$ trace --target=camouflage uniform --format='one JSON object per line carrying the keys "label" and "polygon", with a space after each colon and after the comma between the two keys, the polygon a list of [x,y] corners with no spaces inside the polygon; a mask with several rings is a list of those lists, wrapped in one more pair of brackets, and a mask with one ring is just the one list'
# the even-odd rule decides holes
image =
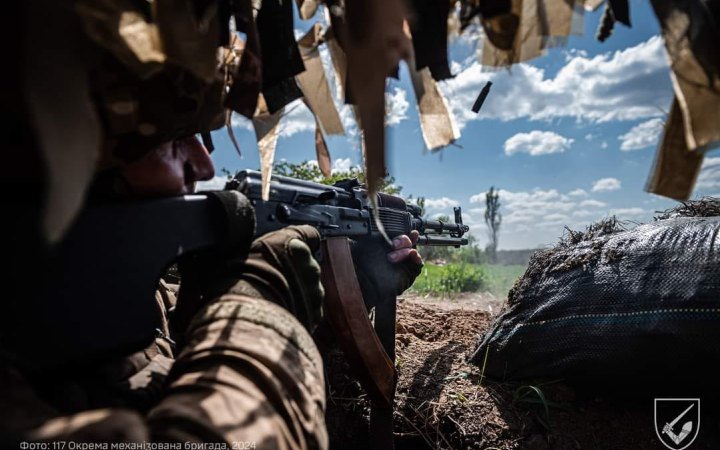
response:
{"label": "camouflage uniform", "polygon": [[[253,244],[250,258],[228,263],[228,273],[242,273],[226,293],[200,307],[183,336],[186,344],[173,361],[168,339],[160,338],[146,350],[79,375],[61,377],[50,375],[29,380],[9,365],[0,369],[0,396],[4,407],[0,413],[0,429],[5,443],[19,440],[141,442],[225,442],[232,448],[302,449],[327,448],[328,442],[324,421],[325,391],[321,357],[307,329],[293,314],[308,321],[307,311],[318,311],[322,290],[319,281],[319,268],[315,262],[307,263],[312,253],[306,242],[317,251],[319,236],[310,226],[271,234]],[[174,294],[162,283],[156,299],[165,319],[168,306],[174,303]],[[169,333],[168,321],[164,319],[162,335]],[[317,324],[318,314],[311,321]]]}

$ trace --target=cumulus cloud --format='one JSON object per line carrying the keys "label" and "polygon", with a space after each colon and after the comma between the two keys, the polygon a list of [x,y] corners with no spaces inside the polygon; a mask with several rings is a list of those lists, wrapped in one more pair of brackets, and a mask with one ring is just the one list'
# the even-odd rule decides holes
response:
{"label": "cumulus cloud", "polygon": [[613,191],[617,190],[621,188],[621,183],[618,179],[612,178],[603,178],[598,180],[593,183],[592,191],[595,192]]}
{"label": "cumulus cloud", "polygon": [[199,181],[196,185],[196,191],[207,191],[220,190],[224,189],[225,185],[228,180],[226,176],[216,176],[210,180],[204,181]]}
{"label": "cumulus cloud", "polygon": [[588,196],[588,193],[584,190],[580,188],[578,188],[568,193],[569,196],[582,197],[584,197]]}
{"label": "cumulus cloud", "polygon": [[[553,78],[542,69],[528,64],[519,64],[506,71],[485,72],[477,61],[453,79],[441,84],[461,129],[468,121],[487,118],[498,119],[505,121],[523,118],[534,120],[550,120],[556,118],[569,117],[592,122],[645,119],[662,115],[659,108],[667,108],[672,98],[672,89],[668,73],[668,64],[662,40],[658,35],[647,41],[623,50],[601,54],[591,58],[581,53],[574,54]],[[472,113],[471,106],[486,81],[493,81],[493,89],[479,114]]]}
{"label": "cumulus cloud", "polygon": [[624,208],[612,209],[609,211],[609,215],[615,215],[621,220],[625,218],[643,216],[644,216],[651,212],[642,208],[636,207],[632,207],[630,208]]}
{"label": "cumulus cloud", "polygon": [[532,156],[542,155],[556,153],[561,153],[568,149],[574,141],[573,139],[564,137],[554,132],[534,130],[528,133],[518,133],[508,139],[504,145],[504,154],[511,155],[518,153],[526,153]]}
{"label": "cumulus cloud", "polygon": [[342,172],[348,172],[352,166],[352,162],[350,158],[341,158],[333,161],[332,170],[333,173]]}
{"label": "cumulus cloud", "polygon": [[253,126],[251,121],[244,116],[240,114],[233,112],[231,116],[231,126],[234,128],[238,128],[246,130],[253,131]]}
{"label": "cumulus cloud", "polygon": [[437,199],[431,198],[425,199],[425,206],[427,209],[431,209],[435,210],[453,208],[451,207],[459,206],[460,202],[454,199],[446,197],[438,198]]}
{"label": "cumulus cloud", "polygon": [[[610,215],[617,215],[619,219],[628,219],[640,221],[651,221],[652,211],[638,207],[609,208],[607,204],[589,197],[588,192],[583,196],[563,194],[556,189],[537,189],[530,191],[509,191],[500,189],[499,193],[503,223],[501,238],[507,248],[531,248],[554,243],[563,234],[565,227],[575,230],[582,230],[591,223]],[[483,206],[485,199],[485,193],[481,192],[470,197],[470,202]],[[486,229],[480,219],[472,230],[474,234],[482,235]],[[482,208],[470,208],[469,212],[481,218]]]}
{"label": "cumulus cloud", "polygon": [[664,122],[661,118],[654,118],[636,125],[626,133],[617,138],[621,141],[621,145],[620,149],[623,151],[628,151],[641,149],[653,146],[657,143],[659,137],[663,130]]}
{"label": "cumulus cloud", "polygon": [[[278,127],[279,136],[284,137],[289,137],[297,133],[315,130],[315,119],[310,111],[300,98],[286,106],[282,114]],[[237,113],[233,113],[231,119],[231,127],[255,132],[252,121]]]}
{"label": "cumulus cloud", "polygon": [[278,125],[278,132],[280,137],[289,137],[295,134],[308,131],[315,132],[315,118],[308,108],[301,99],[297,99],[286,106]]}
{"label": "cumulus cloud", "polygon": [[[342,158],[333,160],[331,169],[333,173],[344,172],[348,172],[353,166],[352,162],[350,158]],[[307,164],[312,166],[319,167],[317,160],[308,160]],[[284,159],[281,160],[284,161]]]}
{"label": "cumulus cloud", "polygon": [[[499,195],[503,217],[503,223],[507,224],[528,223],[532,223],[545,216],[554,213],[571,211],[575,203],[567,200],[567,197],[561,194],[555,189],[545,190],[537,189],[530,192],[514,192],[501,189]],[[480,193],[470,197],[470,203],[485,203],[485,193]]]}
{"label": "cumulus cloud", "polygon": [[590,200],[585,200],[580,202],[580,206],[583,207],[596,207],[594,208],[602,207],[606,206],[606,203],[600,201],[589,199]]}
{"label": "cumulus cloud", "polygon": [[385,124],[390,126],[399,124],[402,121],[407,119],[407,111],[409,107],[409,103],[407,99],[407,94],[405,90],[398,87],[395,87],[392,93],[385,92],[386,111]]}

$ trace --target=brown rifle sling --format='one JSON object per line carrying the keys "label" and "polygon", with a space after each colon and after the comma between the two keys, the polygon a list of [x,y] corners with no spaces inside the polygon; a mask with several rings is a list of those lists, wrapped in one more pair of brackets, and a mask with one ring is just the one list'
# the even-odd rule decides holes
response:
{"label": "brown rifle sling", "polygon": [[381,343],[369,319],[353,264],[348,237],[331,237],[325,241],[321,272],[322,282],[325,289],[325,314],[352,369],[373,403],[379,407],[392,408],[397,373],[393,363]]}

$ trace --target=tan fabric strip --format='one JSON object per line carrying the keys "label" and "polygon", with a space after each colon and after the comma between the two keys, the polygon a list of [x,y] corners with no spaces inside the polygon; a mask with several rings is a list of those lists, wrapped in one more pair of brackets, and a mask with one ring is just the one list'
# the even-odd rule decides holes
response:
{"label": "tan fabric strip", "polygon": [[606,0],[585,0],[584,4],[584,8],[588,11],[594,11]]}
{"label": "tan fabric strip", "polygon": [[[684,10],[666,2],[653,1],[653,6],[662,26],[665,45],[671,60],[672,77],[675,94],[683,116],[687,148],[691,151],[695,150],[704,151],[720,145],[720,67],[713,67],[718,61],[716,46],[701,45],[703,39],[717,43],[720,39],[720,28],[707,17],[696,15],[688,9]],[[705,62],[705,69],[700,62]]]}
{"label": "tan fabric strip", "polygon": [[280,110],[271,115],[261,94],[258,103],[258,108],[256,114],[252,120],[256,135],[260,157],[262,180],[262,198],[267,201],[269,199],[270,181],[272,173],[272,168],[277,141],[279,132],[278,125],[284,109]]}
{"label": "tan fabric strip", "polygon": [[344,99],[346,90],[346,82],[347,60],[346,54],[338,42],[334,31],[331,26],[325,33],[325,41],[328,47],[336,74],[338,92],[338,96],[340,99]]}
{"label": "tan fabric strip", "polygon": [[453,119],[446,102],[428,68],[418,71],[414,69],[415,65],[412,59],[408,65],[418,107],[421,130],[426,147],[431,150],[447,146],[459,138],[459,133]]}
{"label": "tan fabric strip", "polygon": [[520,21],[512,50],[504,51],[497,48],[486,38],[482,52],[481,64],[486,66],[497,67],[502,67],[537,57],[542,54],[542,39],[537,18],[536,18],[538,7],[537,0],[514,0],[513,3],[512,11],[519,16]]}
{"label": "tan fabric strip", "polygon": [[302,20],[307,20],[314,16],[320,3],[318,0],[304,0],[298,2],[298,9]]}
{"label": "tan fabric strip", "polygon": [[320,170],[324,177],[328,178],[332,175],[331,170],[331,159],[328,148],[319,123],[316,119],[315,141],[316,149],[316,156]]}
{"label": "tan fabric strip", "polygon": [[353,73],[348,87],[357,105],[366,151],[365,163],[368,189],[371,198],[376,193],[381,179],[386,176],[384,119],[385,113],[385,78],[393,72],[401,59],[408,59],[411,48],[409,40],[404,34],[402,25],[406,13],[402,0],[347,0],[345,22],[348,28],[344,35],[348,60],[348,72]]}
{"label": "tan fabric strip", "polygon": [[344,131],[340,117],[334,103],[331,91],[326,77],[318,48],[321,40],[321,26],[316,23],[298,42],[299,47],[306,70],[297,76],[297,80],[310,109],[315,115],[327,135],[343,135]]}
{"label": "tan fabric strip", "polygon": [[520,22],[512,50],[504,51],[494,47],[490,41],[486,39],[483,48],[481,62],[485,66],[500,67],[525,61],[542,55],[547,47],[556,46],[564,43],[566,39],[573,31],[573,21],[575,6],[575,1],[557,0],[514,0],[512,11],[519,16]]}
{"label": "tan fabric strip", "polygon": [[701,168],[704,157],[704,153],[688,151],[685,138],[685,130],[683,122],[681,109],[677,98],[673,103],[662,140],[657,152],[653,168],[646,186],[646,191],[679,200],[687,200],[692,193],[694,185]]}

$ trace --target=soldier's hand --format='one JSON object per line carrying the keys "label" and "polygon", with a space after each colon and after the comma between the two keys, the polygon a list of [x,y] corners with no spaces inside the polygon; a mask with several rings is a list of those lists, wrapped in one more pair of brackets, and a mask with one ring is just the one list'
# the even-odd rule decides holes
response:
{"label": "soldier's hand", "polygon": [[233,264],[233,270],[240,280],[230,289],[230,293],[247,295],[272,301],[286,308],[311,331],[315,328],[321,317],[324,292],[320,279],[320,266],[312,255],[320,249],[320,234],[314,227],[307,225],[287,227],[264,235],[253,242],[248,257]]}
{"label": "soldier's hand", "polygon": [[417,242],[419,235],[417,231],[413,231],[409,236],[403,235],[394,238],[392,248],[381,238],[365,241],[354,245],[352,249],[356,271],[365,302],[369,308],[386,299],[399,295],[410,287],[421,271],[423,265],[421,257],[417,250],[413,248]]}

